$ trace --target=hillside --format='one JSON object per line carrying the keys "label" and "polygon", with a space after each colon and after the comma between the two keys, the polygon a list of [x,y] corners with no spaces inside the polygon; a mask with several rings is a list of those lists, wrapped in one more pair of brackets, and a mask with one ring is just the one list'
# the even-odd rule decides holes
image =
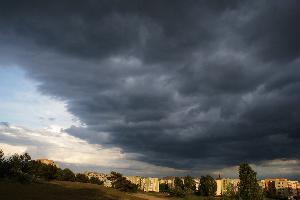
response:
{"label": "hillside", "polygon": [[117,191],[113,189],[91,184],[80,183],[70,182],[54,181],[47,183],[39,183],[25,184],[6,182],[0,182],[0,194],[1,200],[99,200],[103,199],[108,200],[142,200],[142,198],[132,196],[123,192]]}

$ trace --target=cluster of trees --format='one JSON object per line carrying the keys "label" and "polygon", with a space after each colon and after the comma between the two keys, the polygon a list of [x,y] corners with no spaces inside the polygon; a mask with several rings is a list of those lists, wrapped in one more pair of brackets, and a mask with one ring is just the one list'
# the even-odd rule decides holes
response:
{"label": "cluster of trees", "polygon": [[20,154],[22,155],[15,154],[9,157],[5,158],[2,150],[0,150],[0,179],[6,179],[13,180],[21,182],[30,182],[42,180],[52,180],[69,181],[73,181],[87,183],[99,184],[100,185],[104,183],[97,178],[94,177],[90,179],[84,174],[80,173],[76,174],[67,168],[63,169],[57,167],[53,165],[49,165],[42,163],[39,161],[31,160],[29,153]]}
{"label": "cluster of trees", "polygon": [[201,184],[197,190],[195,181],[194,180],[191,176],[187,176],[182,179],[178,177],[175,177],[174,182],[174,187],[170,187],[166,184],[160,184],[160,191],[163,192],[167,192],[171,195],[174,196],[183,197],[189,194],[195,194],[203,196],[214,196],[216,191],[217,186],[215,181],[211,176],[207,175],[208,176],[202,176],[201,179]]}
{"label": "cluster of trees", "polygon": [[[222,196],[222,200],[263,200],[263,194],[262,190],[259,186],[256,176],[256,172],[252,170],[248,163],[242,163],[239,167],[239,177],[240,181],[238,191],[235,191],[233,184],[228,184],[226,189]],[[201,184],[200,183],[199,187],[197,191],[195,182],[191,176],[187,176],[182,179],[175,176],[174,185],[171,189],[167,184],[160,184],[160,192],[166,192],[173,196],[183,197],[189,194],[194,194],[204,196],[211,198],[215,196],[217,188],[216,182],[211,176],[207,175],[208,176],[202,176],[200,180]]]}
{"label": "cluster of trees", "polygon": [[112,171],[110,177],[107,178],[112,182],[112,187],[121,191],[128,192],[137,192],[138,190],[138,185],[132,183],[124,177],[123,176],[122,174]]}

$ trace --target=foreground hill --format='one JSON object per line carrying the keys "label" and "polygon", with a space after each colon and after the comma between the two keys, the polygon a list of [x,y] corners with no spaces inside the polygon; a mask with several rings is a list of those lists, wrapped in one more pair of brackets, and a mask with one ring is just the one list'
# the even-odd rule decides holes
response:
{"label": "foreground hill", "polygon": [[111,188],[104,188],[106,187],[91,184],[71,182],[55,181],[52,182],[40,183],[24,184],[8,182],[0,182],[0,199],[3,200],[103,200],[143,200],[143,198],[136,197],[123,192],[117,191]]}

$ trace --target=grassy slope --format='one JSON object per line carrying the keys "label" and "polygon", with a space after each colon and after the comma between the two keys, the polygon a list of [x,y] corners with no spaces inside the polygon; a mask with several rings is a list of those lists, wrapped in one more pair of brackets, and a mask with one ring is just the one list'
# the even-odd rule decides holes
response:
{"label": "grassy slope", "polygon": [[37,184],[37,183],[28,184],[24,184],[7,182],[0,182],[0,199],[3,200],[99,200],[103,199],[108,200],[142,200],[142,199],[128,195],[128,194],[109,188],[104,188],[106,187],[96,185],[80,183],[67,182],[53,181],[55,182]]}

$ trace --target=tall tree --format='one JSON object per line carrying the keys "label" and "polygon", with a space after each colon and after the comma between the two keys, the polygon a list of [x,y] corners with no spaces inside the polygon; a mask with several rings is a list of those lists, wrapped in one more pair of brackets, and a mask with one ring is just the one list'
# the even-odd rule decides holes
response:
{"label": "tall tree", "polygon": [[170,195],[174,196],[183,197],[185,196],[184,185],[182,179],[178,177],[175,177],[174,182],[174,187],[170,189]]}
{"label": "tall tree", "polygon": [[239,167],[239,176],[240,180],[239,189],[239,195],[242,200],[263,200],[262,190],[260,189],[256,176],[256,172],[253,170],[252,169],[249,164],[245,163],[241,163]]}
{"label": "tall tree", "polygon": [[194,193],[196,189],[196,184],[194,180],[191,176],[188,176],[184,177],[184,189],[186,192],[187,193]]}
{"label": "tall tree", "polygon": [[200,185],[198,191],[199,194],[203,196],[210,196],[210,197],[215,195],[216,194],[217,186],[216,182],[211,176],[207,175],[208,176],[202,176],[200,180]]}

